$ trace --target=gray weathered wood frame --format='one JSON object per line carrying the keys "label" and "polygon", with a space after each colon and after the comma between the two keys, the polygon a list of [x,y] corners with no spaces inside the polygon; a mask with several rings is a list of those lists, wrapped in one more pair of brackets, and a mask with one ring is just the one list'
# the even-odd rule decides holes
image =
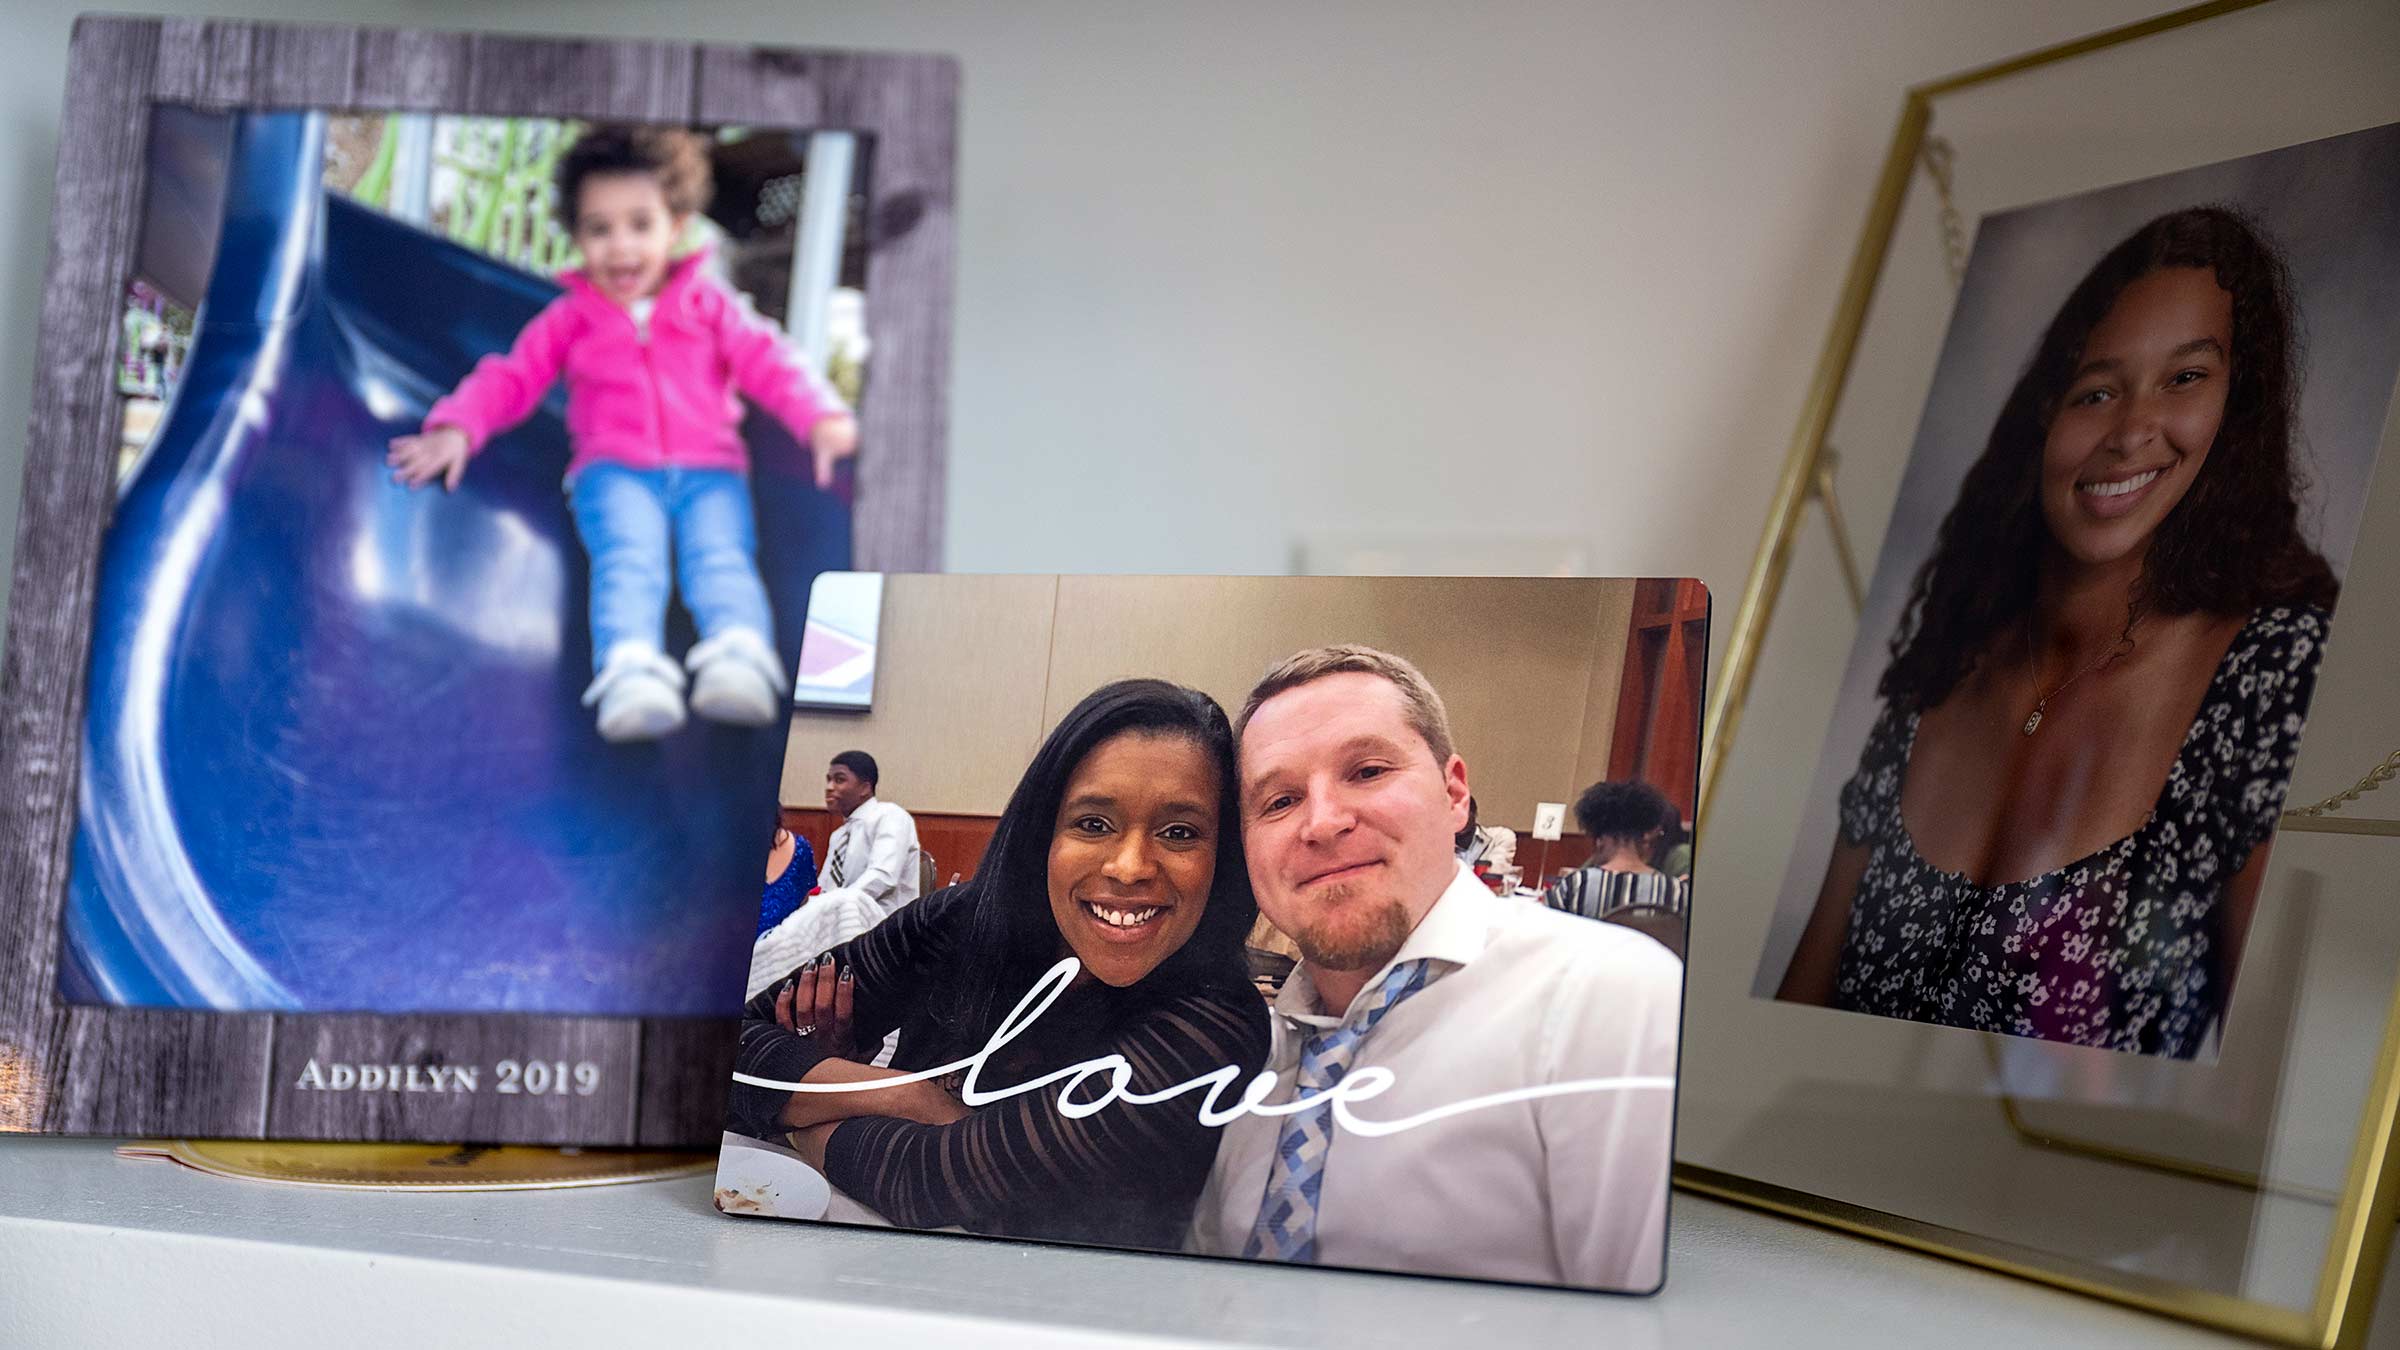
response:
{"label": "gray weathered wood frame", "polygon": [[[240,22],[84,17],[73,32],[0,699],[0,823],[0,1131],[695,1146],[716,1140],[730,1063],[730,1022],[551,1017],[235,1014],[68,1006],[55,993],[63,894],[73,836],[96,564],[113,503],[117,402],[112,383],[123,289],[139,234],[146,138],[153,104],[528,115],[855,130],[869,139],[870,323],[878,351],[860,411],[870,451],[860,459],[854,519],[856,566],[881,571],[939,570],[942,554],[957,98],[957,67],[948,58]],[[601,1064],[604,1088],[590,1096],[493,1094],[455,1095],[293,1092],[294,1078],[309,1057],[374,1064],[461,1064],[496,1056]]]}

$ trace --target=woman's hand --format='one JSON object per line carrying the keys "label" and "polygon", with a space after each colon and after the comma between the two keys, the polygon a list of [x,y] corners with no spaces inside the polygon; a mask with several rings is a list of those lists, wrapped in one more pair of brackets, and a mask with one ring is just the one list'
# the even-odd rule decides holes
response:
{"label": "woman's hand", "polygon": [[388,444],[387,464],[393,468],[397,482],[412,489],[440,479],[446,491],[454,490],[460,482],[470,454],[467,436],[455,427],[439,426],[424,433],[393,438]]}
{"label": "woman's hand", "polygon": [[818,421],[810,430],[809,441],[814,463],[816,485],[821,491],[833,485],[835,463],[856,453],[858,442],[858,423],[852,415],[837,414]]}
{"label": "woman's hand", "polygon": [[832,956],[824,955],[804,965],[779,991],[775,1003],[776,1022],[796,1035],[810,1037],[829,1057],[848,1058],[851,1054],[854,981],[848,969],[837,972]]}
{"label": "woman's hand", "polygon": [[[854,1052],[853,1006],[855,990],[854,978],[828,954],[804,964],[776,993],[773,1018],[783,1028],[821,1048],[828,1055],[801,1077],[803,1082],[864,1084],[907,1077],[903,1070],[876,1067],[858,1061]],[[966,1107],[934,1081],[915,1081],[857,1091],[792,1093],[778,1119],[793,1130],[805,1130],[855,1116],[891,1117],[928,1125],[950,1124],[970,1114]]]}

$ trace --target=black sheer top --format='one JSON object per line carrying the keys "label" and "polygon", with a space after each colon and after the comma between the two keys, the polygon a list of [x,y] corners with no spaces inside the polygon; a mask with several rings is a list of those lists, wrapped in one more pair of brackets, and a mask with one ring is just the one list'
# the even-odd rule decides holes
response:
{"label": "black sheer top", "polygon": [[[1055,1084],[976,1109],[966,1120],[939,1127],[886,1117],[853,1117],[833,1129],[826,1151],[826,1174],[834,1186],[903,1227],[957,1226],[989,1234],[1177,1249],[1214,1159],[1220,1132],[1197,1122],[1205,1088],[1142,1107],[1118,1101],[1078,1120],[1060,1114]],[[987,1062],[977,1081],[985,1092],[1008,1087],[1108,1054],[1121,1055],[1132,1070],[1129,1091],[1153,1093],[1231,1064],[1240,1072],[1226,1102],[1263,1066],[1269,1051],[1269,1021],[1262,999],[1234,961],[1219,977],[1177,976],[1163,968],[1127,989],[1083,980]],[[946,1026],[938,996],[965,975],[975,889],[971,882],[916,901],[833,953],[839,965],[854,972],[854,1039],[866,1048],[899,1031],[891,1067],[911,1072],[968,1058],[990,1041],[990,1029]],[[773,1021],[773,987],[747,1006],[736,1060],[740,1072],[797,1082],[827,1054]],[[730,1129],[761,1138],[781,1137],[777,1117],[791,1094],[736,1084],[729,1105]],[[1094,1075],[1076,1093],[1087,1102],[1105,1090],[1106,1075]],[[999,1000],[1003,1015],[1024,991],[1010,990]]]}

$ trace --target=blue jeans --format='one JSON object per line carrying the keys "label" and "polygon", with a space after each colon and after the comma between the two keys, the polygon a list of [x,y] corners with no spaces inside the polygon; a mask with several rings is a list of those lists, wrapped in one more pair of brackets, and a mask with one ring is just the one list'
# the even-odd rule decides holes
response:
{"label": "blue jeans", "polygon": [[772,611],[757,568],[753,506],[746,476],[736,471],[669,467],[647,471],[601,460],[581,468],[568,481],[571,510],[590,561],[590,622],[595,673],[618,642],[638,641],[663,651],[666,610],[672,576],[703,640],[745,626],[773,644]]}

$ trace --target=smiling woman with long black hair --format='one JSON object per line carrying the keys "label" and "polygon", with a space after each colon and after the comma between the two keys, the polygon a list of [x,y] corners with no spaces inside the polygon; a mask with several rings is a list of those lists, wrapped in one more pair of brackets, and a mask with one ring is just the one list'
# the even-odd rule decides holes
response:
{"label": "smiling woman with long black hair", "polygon": [[[1113,1053],[1130,1067],[1129,1091],[1151,1093],[1232,1064],[1246,1083],[1268,1055],[1268,1017],[1249,979],[1242,943],[1256,916],[1235,809],[1233,738],[1225,712],[1206,694],[1159,680],[1126,680],[1103,686],[1079,703],[1047,738],[1008,801],[975,879],[921,900],[782,981],[748,1005],[736,1066],[743,1072],[784,1082],[865,1082],[958,1062],[982,1050],[1045,971],[1070,954],[1081,968],[1062,998],[983,1063],[977,1086],[991,1092]],[[1138,1107],[1119,1100],[1077,1120],[1062,1113],[1055,1087],[967,1109],[952,1082],[926,1081],[867,1091],[805,1094],[736,1084],[729,1111],[733,1130],[791,1142],[846,1194],[900,1225],[1168,1248],[1178,1246],[1217,1149],[1218,1130],[1200,1125],[1194,1095]],[[899,1031],[891,1066],[877,1069],[857,1053]]]}
{"label": "smiling woman with long black hair", "polygon": [[2330,567],[2302,534],[2293,430],[2298,338],[2285,267],[2259,231],[2235,211],[2199,206],[2154,219],[2110,251],[2070,293],[2008,399],[1917,577],[1878,689],[1885,703],[1841,800],[1841,830],[1814,910],[1779,989],[1780,997],[1917,1020],[2165,1056],[2193,1057],[2222,1018],[2284,797],[2337,586]]}

